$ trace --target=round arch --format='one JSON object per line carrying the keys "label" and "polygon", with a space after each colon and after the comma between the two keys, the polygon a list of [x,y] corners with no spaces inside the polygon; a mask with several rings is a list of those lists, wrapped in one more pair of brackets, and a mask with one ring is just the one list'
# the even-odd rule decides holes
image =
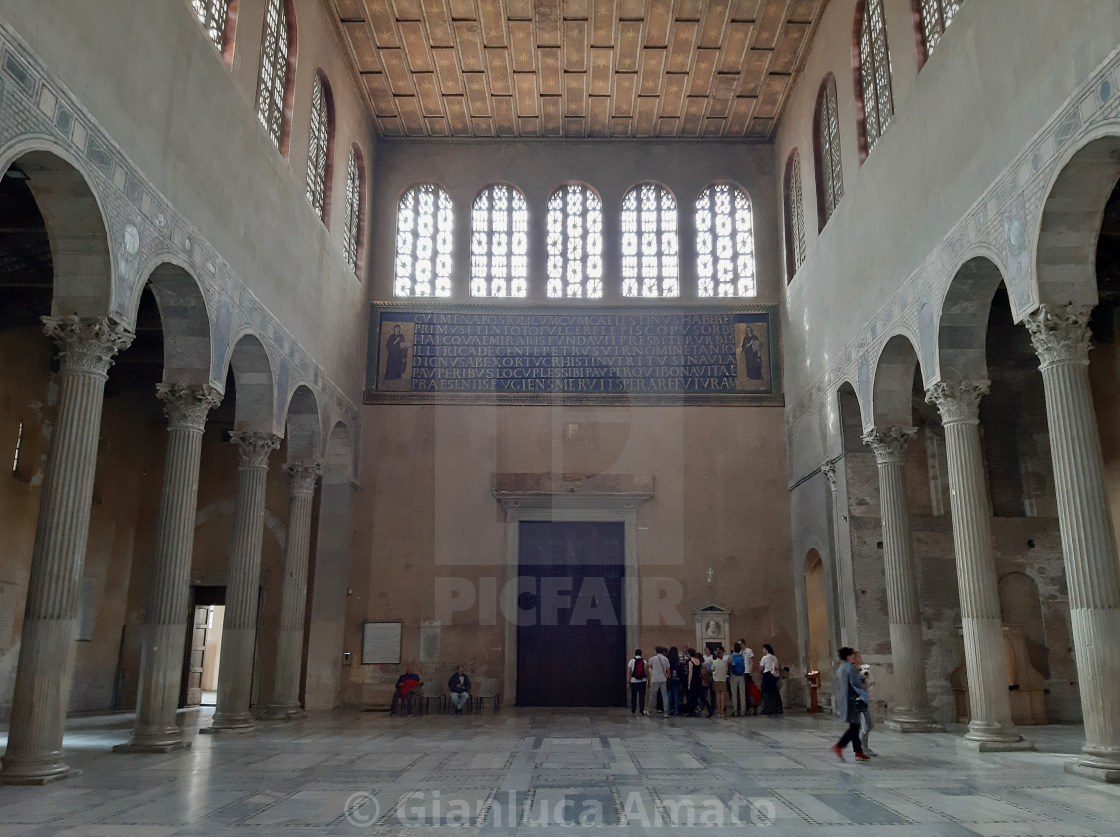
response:
{"label": "round arch", "polygon": [[81,163],[65,149],[46,138],[36,137],[11,144],[0,153],[2,172],[14,168],[24,176],[46,226],[53,265],[52,314],[56,316],[99,317],[116,311],[118,279],[111,253],[103,204]]}
{"label": "round arch", "polygon": [[236,336],[231,342],[231,348],[224,364],[223,381],[232,369],[236,390],[235,415],[235,429],[275,432],[274,420],[275,384],[271,361],[260,339],[253,332],[245,331]]}
{"label": "round arch", "polygon": [[937,340],[938,378],[943,381],[987,380],[986,345],[989,315],[992,300],[999,286],[1004,280],[1004,274],[989,252],[969,257],[956,271],[943,301],[937,328]]}
{"label": "round arch", "polygon": [[[158,307],[163,330],[164,350],[163,380],[168,383],[181,382],[205,383],[210,381],[213,350],[212,325],[204,292],[188,266],[176,253],[162,253],[148,263],[154,266],[141,272],[145,279],[137,284],[129,304],[128,323],[131,328],[135,324],[144,290],[150,286]],[[219,387],[225,386],[223,381],[218,383]]]}
{"label": "round arch", "polygon": [[1034,259],[1034,272],[1038,303],[1074,304],[1097,304],[1096,249],[1106,204],[1120,176],[1120,134],[1114,124],[1096,136],[1090,137],[1074,150],[1060,167],[1046,194],[1038,226]]}
{"label": "round arch", "polygon": [[322,437],[320,411],[314,392],[308,385],[301,383],[294,388],[286,406],[284,421],[288,461],[310,463],[318,460],[322,449]]}
{"label": "round arch", "polygon": [[912,425],[912,402],[915,371],[920,369],[917,343],[910,334],[904,332],[895,334],[886,342],[877,359],[872,389],[872,420],[875,427],[897,426],[908,427]]}

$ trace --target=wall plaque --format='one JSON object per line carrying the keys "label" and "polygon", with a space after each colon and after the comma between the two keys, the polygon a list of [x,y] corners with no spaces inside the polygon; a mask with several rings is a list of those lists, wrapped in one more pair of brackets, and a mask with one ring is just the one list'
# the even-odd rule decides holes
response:
{"label": "wall plaque", "polygon": [[362,664],[399,664],[401,660],[401,646],[402,622],[365,622],[363,625]]}
{"label": "wall plaque", "polygon": [[365,403],[536,403],[647,404],[676,403],[782,405],[777,305],[709,306],[528,306],[508,307],[410,301],[406,303],[372,303],[370,316]]}

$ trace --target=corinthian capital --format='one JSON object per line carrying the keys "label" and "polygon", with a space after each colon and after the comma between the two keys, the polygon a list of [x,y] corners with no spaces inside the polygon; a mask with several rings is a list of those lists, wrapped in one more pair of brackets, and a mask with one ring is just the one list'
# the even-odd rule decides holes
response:
{"label": "corinthian capital", "polygon": [[157,397],[164,402],[164,411],[171,429],[203,430],[208,413],[220,404],[222,396],[211,384],[197,384],[186,382],[156,384]]}
{"label": "corinthian capital", "polygon": [[878,464],[896,464],[902,462],[909,442],[915,437],[917,430],[911,427],[890,426],[885,428],[876,428],[863,435],[862,441],[871,447],[874,453]]}
{"label": "corinthian capital", "polygon": [[821,466],[820,471],[826,478],[832,491],[836,491],[836,472],[835,463],[827,459]]}
{"label": "corinthian capital", "polygon": [[1061,305],[1043,304],[1025,317],[1025,324],[1030,334],[1032,343],[1041,363],[1040,368],[1044,369],[1051,365],[1062,362],[1079,362],[1087,365],[1090,346],[1090,332],[1088,327],[1092,306],[1080,304]]}
{"label": "corinthian capital", "polygon": [[943,424],[963,422],[977,423],[980,399],[990,391],[990,380],[979,380],[977,381],[966,381],[938,382],[926,390],[926,402],[936,404],[941,415]]}
{"label": "corinthian capital", "polygon": [[294,496],[298,494],[314,494],[316,483],[322,472],[321,463],[317,462],[308,463],[297,462],[287,464],[283,467],[289,477],[290,494]]}
{"label": "corinthian capital", "polygon": [[270,453],[279,447],[280,438],[274,434],[255,431],[235,431],[230,434],[230,442],[237,447],[239,456],[239,468],[267,468]]}
{"label": "corinthian capital", "polygon": [[109,317],[82,318],[75,316],[41,317],[45,333],[58,344],[62,370],[89,373],[106,376],[116,354],[128,348],[136,336],[122,324]]}

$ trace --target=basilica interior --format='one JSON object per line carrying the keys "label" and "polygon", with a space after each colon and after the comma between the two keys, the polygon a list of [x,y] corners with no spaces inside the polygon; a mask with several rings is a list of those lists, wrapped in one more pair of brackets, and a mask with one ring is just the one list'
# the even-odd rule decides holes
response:
{"label": "basilica interior", "polygon": [[[398,792],[461,789],[475,833],[548,833],[548,799],[606,807],[604,823],[646,833],[628,793],[657,811],[691,793],[779,833],[972,834],[1115,833],[1120,809],[1120,394],[1120,6],[1108,0],[871,0],[0,0],[0,455],[12,470],[0,483],[0,834],[386,833],[454,825],[431,806],[411,825]],[[782,717],[717,719],[710,728],[630,713],[627,665],[636,650],[726,648],[738,642],[779,659]],[[874,679],[869,701],[882,756],[857,778],[827,750],[838,728],[835,672],[841,647],[858,648]],[[473,680],[468,717],[447,716],[447,679],[460,664]],[[388,714],[406,669],[420,680],[413,719]],[[476,753],[466,776],[433,756],[458,741]],[[659,736],[680,750],[673,760],[652,749]]]}

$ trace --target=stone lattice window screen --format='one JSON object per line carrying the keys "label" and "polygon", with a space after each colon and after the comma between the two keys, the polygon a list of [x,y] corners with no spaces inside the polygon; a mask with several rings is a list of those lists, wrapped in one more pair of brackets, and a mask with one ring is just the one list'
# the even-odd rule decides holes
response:
{"label": "stone lattice window screen", "polygon": [[921,0],[921,18],[925,52],[928,58],[965,0]]}
{"label": "stone lattice window screen", "polygon": [[476,195],[472,210],[471,278],[470,292],[473,297],[509,297],[522,298],[527,295],[527,277],[528,213],[525,197],[517,188],[504,184],[495,184],[485,188]]}
{"label": "stone lattice window screen", "polygon": [[192,6],[200,22],[211,39],[219,50],[223,51],[228,12],[228,0],[192,0]]}
{"label": "stone lattice window screen", "polygon": [[453,205],[448,193],[434,184],[420,184],[411,188],[403,196],[398,203],[394,295],[400,297],[449,297],[451,293]]}
{"label": "stone lattice window screen", "polygon": [[787,266],[787,281],[791,279],[804,262],[806,257],[806,243],[800,156],[798,150],[794,149],[789,158],[787,165],[784,199]]}
{"label": "stone lattice window screen", "polygon": [[258,118],[275,146],[280,147],[283,123],[289,53],[289,32],[286,9],[283,0],[269,0],[266,12],[257,101]]}
{"label": "stone lattice window screen", "polygon": [[343,235],[343,251],[347,264],[353,269],[357,270],[358,247],[360,227],[362,196],[362,185],[357,150],[352,148],[348,157]]}
{"label": "stone lattice window screen", "polygon": [[872,148],[887,126],[893,114],[890,62],[882,0],[865,0],[861,12],[858,51],[859,59],[858,74],[862,96],[863,126],[867,151]]}
{"label": "stone lattice window screen", "polygon": [[724,183],[711,185],[701,192],[696,201],[698,295],[702,298],[713,297],[746,297],[756,295],[756,273],[752,208],[748,196],[736,186]]}
{"label": "stone lattice window screen", "polygon": [[582,184],[568,184],[558,189],[550,196],[547,206],[547,278],[546,294],[550,298],[601,298],[603,294],[603,240],[601,199],[592,189]]}
{"label": "stone lattice window screen", "polygon": [[623,295],[627,297],[678,297],[680,293],[679,279],[677,206],[674,197],[666,188],[654,183],[643,183],[634,187],[624,196],[621,214]]}
{"label": "stone lattice window screen", "polygon": [[835,79],[830,73],[822,85],[817,106],[815,131],[816,137],[816,165],[818,177],[818,189],[820,224],[821,229],[835,210],[843,196],[843,178],[842,174],[837,99]]}
{"label": "stone lattice window screen", "polygon": [[330,122],[327,99],[322,78],[316,74],[313,84],[311,106],[307,179],[307,196],[319,217],[326,221],[325,200],[330,142]]}

